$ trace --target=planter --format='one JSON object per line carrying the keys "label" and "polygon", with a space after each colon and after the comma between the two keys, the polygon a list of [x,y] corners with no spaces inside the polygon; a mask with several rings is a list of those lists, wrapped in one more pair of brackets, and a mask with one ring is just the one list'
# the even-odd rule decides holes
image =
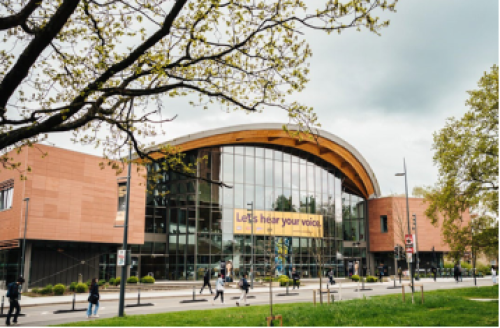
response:
{"label": "planter", "polygon": [[[275,287],[280,287],[280,283],[278,282],[273,282],[271,283],[272,285],[270,286]],[[265,282],[261,284],[264,286],[269,287],[269,282]]]}

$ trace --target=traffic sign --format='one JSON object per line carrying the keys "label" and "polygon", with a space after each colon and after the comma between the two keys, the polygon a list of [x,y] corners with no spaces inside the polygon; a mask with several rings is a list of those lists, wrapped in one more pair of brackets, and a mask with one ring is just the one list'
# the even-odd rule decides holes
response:
{"label": "traffic sign", "polygon": [[412,263],[413,261],[413,254],[411,254],[407,253],[407,263]]}
{"label": "traffic sign", "polygon": [[413,247],[413,235],[411,234],[406,234],[405,237],[405,241],[407,249],[409,247]]}
{"label": "traffic sign", "polygon": [[406,249],[406,253],[409,254],[413,254],[414,252],[413,247],[407,247]]}

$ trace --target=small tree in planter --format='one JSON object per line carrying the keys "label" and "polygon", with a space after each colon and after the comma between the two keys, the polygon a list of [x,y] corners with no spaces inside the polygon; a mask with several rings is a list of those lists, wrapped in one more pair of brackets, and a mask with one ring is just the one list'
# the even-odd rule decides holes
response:
{"label": "small tree in planter", "polygon": [[139,282],[139,278],[135,276],[132,276],[127,279],[127,283],[133,284],[137,284]]}
{"label": "small tree in planter", "polygon": [[152,277],[148,275],[149,276],[143,276],[145,277],[141,278],[141,283],[149,283],[147,284],[151,283],[151,284],[155,283],[155,279]]}

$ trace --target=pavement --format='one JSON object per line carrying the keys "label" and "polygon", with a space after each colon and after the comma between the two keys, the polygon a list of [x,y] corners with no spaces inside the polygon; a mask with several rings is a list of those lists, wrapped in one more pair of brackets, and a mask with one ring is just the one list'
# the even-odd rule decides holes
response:
{"label": "pavement", "polygon": [[[240,291],[236,289],[225,288],[225,305],[221,305],[217,299],[216,305],[212,305],[211,301],[214,295],[210,295],[206,288],[201,296],[199,292],[201,285],[196,288],[196,299],[207,299],[207,302],[187,303],[180,303],[184,300],[190,300],[193,296],[192,289],[145,292],[141,293],[141,303],[153,303],[153,306],[141,307],[127,307],[125,311],[127,315],[159,313],[177,311],[210,309],[236,306],[235,301],[230,298],[240,295]],[[28,297],[23,295],[20,303],[22,307],[22,312],[27,316],[18,318],[20,326],[45,326],[85,320],[89,320],[83,311],[58,314],[53,314],[54,311],[71,309],[73,296]],[[336,301],[345,300],[381,295],[401,293],[401,288],[395,289],[387,288],[394,285],[394,282],[374,283],[365,284],[365,288],[372,289],[364,291],[357,291],[361,284],[349,282],[347,283],[337,284],[330,288]],[[302,287],[297,291],[290,288],[290,292],[298,292],[297,296],[282,297],[276,295],[285,292],[286,288],[282,287],[272,287],[273,303],[312,302],[312,289],[318,289],[318,284],[310,284]],[[474,279],[464,279],[463,282],[457,283],[452,279],[446,278],[442,279],[438,278],[437,282],[425,277],[418,282],[423,283],[425,290],[445,289],[474,287]],[[119,293],[102,293],[101,296],[99,312],[100,318],[107,318],[116,317],[118,310]],[[259,287],[249,291],[249,296],[255,296],[255,299],[249,299],[250,305],[263,305],[269,303],[269,287]],[[76,308],[87,308],[88,293],[76,295]],[[137,303],[137,292],[126,292],[126,305]],[[492,286],[492,281],[488,278],[478,278],[477,282],[478,286]],[[4,314],[8,309],[8,301],[5,301]],[[1,319],[0,326],[5,325],[5,320]],[[0,296],[4,295],[6,291],[1,291]],[[415,290],[417,298],[419,291]],[[325,283],[322,288],[327,288]],[[409,287],[405,292],[409,293]],[[326,293],[323,300],[326,301]]]}

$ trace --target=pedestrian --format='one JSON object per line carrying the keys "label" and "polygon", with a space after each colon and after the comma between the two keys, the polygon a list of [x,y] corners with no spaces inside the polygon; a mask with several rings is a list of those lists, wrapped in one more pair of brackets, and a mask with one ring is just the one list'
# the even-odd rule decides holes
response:
{"label": "pedestrian", "polygon": [[200,291],[200,295],[205,287],[206,286],[208,286],[209,289],[211,294],[213,294],[213,292],[211,288],[210,280],[210,276],[209,269],[205,269],[204,279],[204,283]]}
{"label": "pedestrian", "polygon": [[297,289],[299,289],[299,284],[297,282],[300,278],[299,274],[298,273],[294,267],[292,271],[293,288],[294,290],[297,285]]}
{"label": "pedestrian", "polygon": [[494,285],[497,284],[497,280],[495,267],[493,265],[491,268],[492,281]]}
{"label": "pedestrian", "polygon": [[17,326],[18,318],[19,314],[21,310],[21,308],[18,301],[20,292],[19,291],[20,287],[25,281],[23,277],[19,277],[16,282],[10,283],[7,288],[7,295],[6,295],[10,302],[9,309],[6,320],[6,327],[11,325],[10,321],[14,308],[16,311],[14,315],[13,324]]}
{"label": "pedestrian", "polygon": [[239,299],[236,303],[237,307],[238,306],[241,304],[239,303],[244,301],[245,305],[248,305],[247,300],[248,287],[249,287],[247,280],[246,281],[247,276],[245,273],[242,278],[240,280],[238,284],[239,287],[241,291],[241,295]]}
{"label": "pedestrian", "polygon": [[328,276],[330,283],[330,285],[334,285],[335,283],[333,275],[333,271],[330,267],[330,271],[328,272]]}
{"label": "pedestrian", "polygon": [[399,267],[397,273],[398,271],[399,281],[401,285],[402,282],[402,271],[401,267]]}
{"label": "pedestrian", "polygon": [[[99,307],[99,297],[100,299],[99,292],[98,287],[99,287],[97,278],[92,279],[92,280],[90,288],[88,301],[89,303],[87,311],[87,318],[91,318],[92,317],[97,318],[100,316],[97,314]],[[95,305],[94,312],[93,316],[92,314],[92,306]]]}
{"label": "pedestrian", "polygon": [[436,283],[437,272],[437,268],[433,265],[431,270],[433,274],[434,280]]}
{"label": "pedestrian", "polygon": [[454,267],[454,278],[456,281],[457,284],[458,282],[458,274],[459,270],[458,263],[456,263]]}
{"label": "pedestrian", "polygon": [[460,262],[458,265],[458,270],[459,268],[458,275],[461,283],[463,281],[462,276],[463,267],[462,269]]}
{"label": "pedestrian", "polygon": [[221,297],[221,304],[225,304],[224,301],[224,279],[223,279],[221,274],[218,274],[218,278],[216,282],[216,295],[212,302],[213,305],[220,294]]}

